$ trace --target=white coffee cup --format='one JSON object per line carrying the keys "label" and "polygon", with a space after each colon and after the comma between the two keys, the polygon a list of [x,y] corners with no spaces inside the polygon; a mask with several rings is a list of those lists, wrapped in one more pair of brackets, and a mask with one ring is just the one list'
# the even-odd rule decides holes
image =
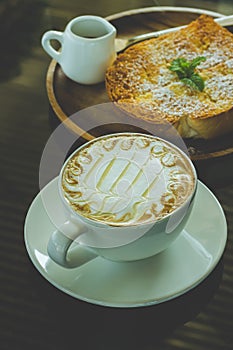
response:
{"label": "white coffee cup", "polygon": [[[76,17],[67,24],[64,32],[50,30],[43,34],[41,43],[45,51],[55,60],[60,64],[65,75],[76,82],[83,84],[95,84],[104,81],[105,77],[105,72],[108,67],[116,57],[115,44],[116,30],[114,26],[102,17],[88,15]],[[57,40],[61,46],[61,50],[55,50],[51,44],[51,40]]]}
{"label": "white coffee cup", "polygon": [[[68,220],[52,234],[48,243],[48,253],[51,259],[60,265],[68,268],[78,266],[98,256],[115,261],[132,261],[147,258],[159,253],[171,245],[183,230],[191,212],[195,196],[197,184],[197,176],[193,164],[187,155],[174,145],[157,137],[136,133],[118,133],[97,138],[78,148],[67,160],[61,170],[58,182],[58,190]],[[95,191],[96,187],[100,191],[97,197]],[[119,200],[114,203],[115,196],[119,196]],[[126,188],[130,186],[134,189],[131,192]],[[98,208],[104,206],[101,213]],[[158,210],[155,206],[160,202]],[[142,206],[139,202],[142,197]],[[132,185],[137,180],[137,185]],[[171,202],[173,207],[169,206]]]}

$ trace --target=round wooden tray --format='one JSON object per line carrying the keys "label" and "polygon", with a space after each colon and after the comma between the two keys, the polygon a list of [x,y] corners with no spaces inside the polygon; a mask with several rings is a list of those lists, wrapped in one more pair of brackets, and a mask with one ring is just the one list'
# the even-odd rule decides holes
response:
{"label": "round wooden tray", "polygon": [[[75,121],[70,118],[75,113],[88,107],[110,102],[106,92],[104,83],[93,85],[83,85],[75,83],[66,77],[59,66],[53,59],[48,69],[46,83],[48,96],[51,108],[54,115],[57,120],[86,140],[111,132],[120,131],[127,131],[123,127],[125,121],[124,118],[130,118],[121,114],[117,116],[117,121],[111,116],[103,116],[103,125],[99,127],[87,129],[87,125],[91,125],[81,120]],[[179,7],[151,7],[127,11],[107,17],[108,20],[117,28],[118,38],[128,38],[140,34],[163,29],[187,24],[196,18],[202,13],[206,13],[214,17],[219,17],[222,15],[215,12],[199,9]],[[198,140],[185,140],[186,145],[193,160],[206,160],[233,154],[233,146],[232,135],[229,136],[212,141]],[[117,122],[118,127],[111,128]]]}

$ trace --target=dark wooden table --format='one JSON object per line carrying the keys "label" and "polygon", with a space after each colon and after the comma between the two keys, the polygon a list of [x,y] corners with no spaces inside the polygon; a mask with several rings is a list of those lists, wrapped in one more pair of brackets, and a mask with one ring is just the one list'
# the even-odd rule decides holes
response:
{"label": "dark wooden table", "polygon": [[153,307],[127,310],[101,307],[77,300],[55,288],[44,279],[34,267],[29,258],[24,244],[24,220],[31,202],[39,190],[39,168],[41,156],[45,145],[53,129],[56,115],[51,117],[51,109],[46,88],[46,77],[51,60],[40,47],[40,37],[48,28],[63,30],[67,22],[76,15],[93,14],[104,16],[131,9],[152,6],[182,6],[197,7],[228,14],[233,13],[233,4],[231,0],[209,1],[150,1],[136,0],[129,2],[114,0],[110,2],[106,0],[99,1],[89,0],[72,1],[32,0],[1,0],[0,12],[1,61],[0,78],[0,93],[1,109],[0,120],[1,168],[0,277],[0,350],[16,350],[38,349],[51,350],[68,349],[72,347],[87,349],[113,350],[117,349],[170,350],[180,349],[189,350],[233,350],[233,203],[232,156],[217,157],[214,162],[202,162],[200,169],[201,178],[211,189],[223,207],[228,222],[228,238],[225,251],[218,265],[205,281],[188,293],[173,300]]}

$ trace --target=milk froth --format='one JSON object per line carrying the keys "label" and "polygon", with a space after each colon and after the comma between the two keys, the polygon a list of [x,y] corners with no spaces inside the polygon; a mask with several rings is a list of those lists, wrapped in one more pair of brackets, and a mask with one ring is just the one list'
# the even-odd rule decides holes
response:
{"label": "milk froth", "polygon": [[194,170],[186,156],[178,149],[167,142],[149,135],[125,133],[114,135],[109,135],[93,140],[75,152],[67,162],[62,173],[62,189],[64,197],[74,211],[90,219],[114,225],[132,225],[153,222],[161,219],[180,207],[193,192],[195,184],[195,177]]}

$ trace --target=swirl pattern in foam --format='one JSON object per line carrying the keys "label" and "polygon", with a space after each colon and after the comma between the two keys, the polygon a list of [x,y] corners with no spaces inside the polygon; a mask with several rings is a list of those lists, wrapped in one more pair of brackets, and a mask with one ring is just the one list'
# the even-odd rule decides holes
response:
{"label": "swirl pattern in foam", "polygon": [[153,136],[140,134],[124,133],[125,134],[109,135],[93,140],[75,152],[67,162],[62,173],[62,189],[65,199],[76,212],[90,219],[107,223],[111,225],[132,225],[157,221],[171,213],[179,207],[190,197],[194,190],[195,182],[194,170],[188,159],[180,150],[169,143]]}

